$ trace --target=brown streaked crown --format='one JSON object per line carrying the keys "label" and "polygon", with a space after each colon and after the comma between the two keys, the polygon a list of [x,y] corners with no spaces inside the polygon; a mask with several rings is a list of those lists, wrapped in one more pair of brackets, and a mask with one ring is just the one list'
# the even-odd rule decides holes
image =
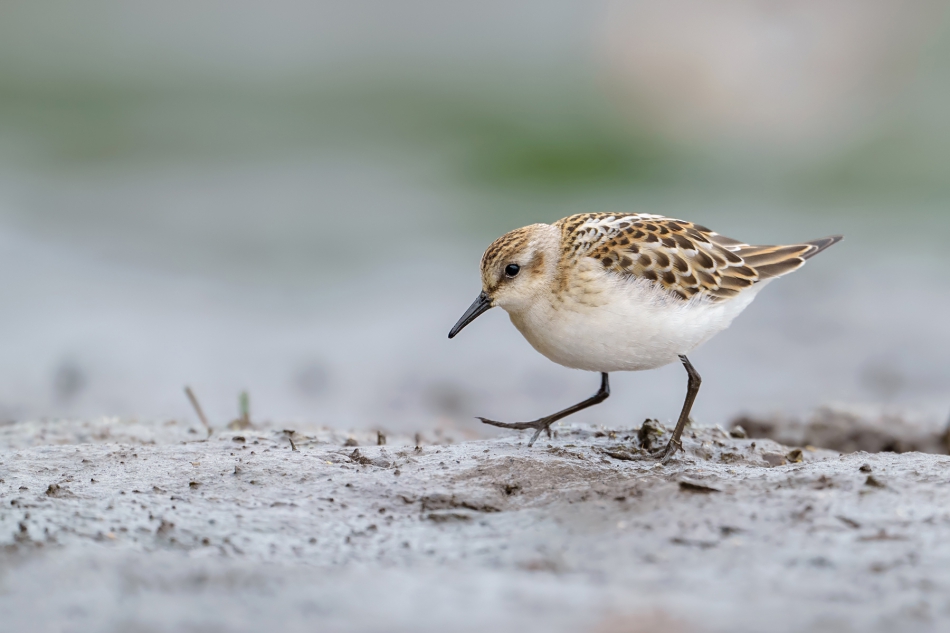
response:
{"label": "brown streaked crown", "polygon": [[528,245],[533,228],[538,225],[531,225],[510,231],[494,241],[486,250],[481,259],[481,268],[484,288],[489,291],[495,288],[499,281],[497,272],[508,263],[508,259],[521,251]]}
{"label": "brown streaked crown", "polygon": [[836,236],[799,244],[780,246],[752,246],[724,236],[694,223],[648,214],[589,213],[566,217],[555,224],[561,231],[561,251],[560,271],[568,270],[577,259],[587,256],[599,260],[605,269],[622,276],[649,280],[681,299],[688,300],[698,295],[713,301],[729,299],[758,281],[780,276],[799,268],[807,259],[842,239]]}

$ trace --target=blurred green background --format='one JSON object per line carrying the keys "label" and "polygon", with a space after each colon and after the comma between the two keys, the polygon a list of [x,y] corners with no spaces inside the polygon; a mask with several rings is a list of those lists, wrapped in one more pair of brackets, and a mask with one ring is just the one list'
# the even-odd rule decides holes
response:
{"label": "blurred green background", "polygon": [[[444,334],[478,290],[478,256],[491,240],[514,227],[585,211],[647,211],[693,220],[750,243],[790,242],[841,232],[848,241],[770,288],[733,327],[695,355],[705,381],[696,412],[705,423],[722,423],[739,411],[801,411],[829,401],[873,402],[946,411],[949,345],[946,241],[950,231],[950,33],[945,2],[789,1],[549,2],[400,2],[5,2],[0,5],[0,329],[0,419],[59,415],[192,416],[180,388],[191,383],[218,425],[235,416],[238,391],[250,390],[253,416],[322,424],[400,429],[449,427],[480,434],[473,414],[503,419],[541,415],[595,389],[596,378],[554,366],[531,350],[500,314],[491,314],[450,344]],[[609,425],[676,416],[685,382],[678,367],[619,379],[617,397],[585,419]]]}

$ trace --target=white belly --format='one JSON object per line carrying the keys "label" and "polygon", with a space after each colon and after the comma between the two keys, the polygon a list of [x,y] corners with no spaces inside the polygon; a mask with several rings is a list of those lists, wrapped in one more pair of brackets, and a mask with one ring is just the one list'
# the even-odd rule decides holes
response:
{"label": "white belly", "polygon": [[596,372],[635,371],[657,368],[678,360],[679,355],[688,353],[728,326],[749,304],[765,283],[759,282],[732,299],[715,303],[704,300],[685,301],[674,299],[644,280],[628,281],[605,275],[595,280],[602,287],[577,297],[537,301],[523,313],[509,315],[513,323],[535,349],[554,362],[568,367]]}

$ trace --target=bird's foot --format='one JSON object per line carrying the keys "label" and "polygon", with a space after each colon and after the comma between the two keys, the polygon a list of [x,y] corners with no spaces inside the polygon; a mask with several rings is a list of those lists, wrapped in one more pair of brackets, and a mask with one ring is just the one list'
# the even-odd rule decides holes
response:
{"label": "bird's foot", "polygon": [[664,447],[657,449],[641,449],[640,453],[628,458],[632,461],[656,461],[661,464],[666,464],[670,462],[676,453],[682,449],[682,445],[681,441],[671,439]]}
{"label": "bird's foot", "polygon": [[665,464],[672,460],[672,459],[677,452],[683,450],[682,443],[680,440],[671,439],[664,448],[660,449],[652,454],[653,458],[658,460],[660,464]]}
{"label": "bird's foot", "polygon": [[550,416],[529,422],[507,423],[495,421],[481,417],[476,417],[482,422],[486,424],[502,428],[521,430],[526,429],[536,429],[528,443],[528,447],[531,447],[538,438],[542,432],[546,432],[549,438],[551,437],[550,425],[557,420]]}

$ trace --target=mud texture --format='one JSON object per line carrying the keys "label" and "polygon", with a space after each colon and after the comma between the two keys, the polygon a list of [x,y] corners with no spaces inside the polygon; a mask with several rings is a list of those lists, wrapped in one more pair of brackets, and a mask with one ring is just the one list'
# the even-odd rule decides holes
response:
{"label": "mud texture", "polygon": [[217,433],[203,442],[204,431],[174,424],[103,420],[18,423],[0,426],[0,620],[3,631],[587,631],[601,633],[661,631],[935,631],[950,628],[950,457],[917,453],[847,454],[785,446],[769,440],[732,437],[721,428],[694,428],[686,434],[686,453],[667,465],[634,460],[642,443],[659,445],[669,431],[656,423],[626,430],[563,425],[528,450],[525,435],[456,443],[442,437],[390,438],[325,430],[262,428]]}
{"label": "mud texture", "polygon": [[937,454],[950,454],[950,423],[941,423],[930,415],[902,411],[889,411],[879,407],[828,406],[819,408],[804,419],[780,415],[764,416],[743,416],[733,420],[730,430],[742,429],[738,432],[752,438],[768,438],[787,445],[815,446],[848,453],[857,451],[876,452],[923,452]]}

